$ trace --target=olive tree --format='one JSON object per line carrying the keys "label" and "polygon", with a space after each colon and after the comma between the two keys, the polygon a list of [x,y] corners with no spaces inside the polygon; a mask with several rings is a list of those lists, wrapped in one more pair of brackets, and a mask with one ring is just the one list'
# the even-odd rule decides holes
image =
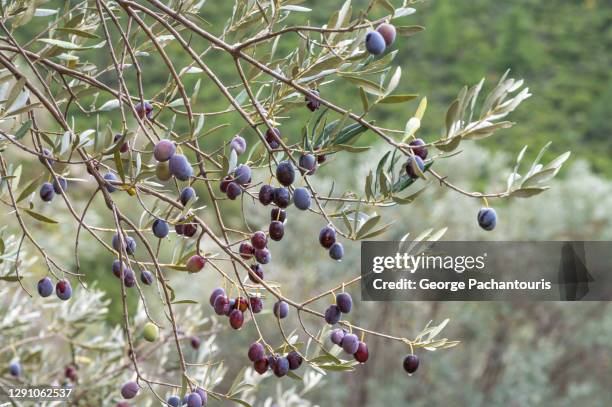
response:
{"label": "olive tree", "polygon": [[[236,1],[226,21],[207,21],[207,9],[218,5],[203,1],[86,0],[73,2],[1,1],[0,67],[0,165],[2,202],[13,221],[16,234],[5,233],[2,248],[4,264],[2,280],[21,288],[15,300],[24,311],[41,302],[58,311],[51,320],[37,319],[7,337],[17,367],[11,380],[34,384],[52,381],[34,366],[43,362],[40,356],[59,341],[69,347],[73,360],[55,362],[64,367],[67,380],[78,383],[74,405],[107,404],[138,397],[139,405],[156,402],[200,406],[210,400],[229,400],[245,405],[256,401],[254,387],[262,375],[288,376],[303,383],[305,391],[315,387],[323,375],[336,371],[350,371],[368,360],[367,337],[375,336],[406,345],[403,367],[410,375],[419,368],[418,352],[452,348],[459,342],[440,337],[448,320],[426,326],[415,334],[370,330],[366,321],[352,321],[350,289],[360,281],[358,276],[306,296],[282,290],[282,284],[265,278],[264,269],[277,255],[273,241],[281,240],[292,215],[324,220],[320,235],[321,253],[331,264],[345,256],[344,242],[381,237],[392,225],[384,222],[384,208],[411,204],[426,187],[440,186],[482,202],[483,209],[474,214],[474,226],[493,231],[498,220],[491,204],[500,199],[529,197],[547,190],[546,182],[556,175],[569,153],[542,165],[543,149],[531,166],[522,166],[523,149],[503,191],[475,192],[453,183],[452,176],[436,171],[435,162],[459,154],[461,142],[484,139],[514,124],[506,119],[531,94],[521,81],[505,75],[484,95],[484,81],[462,88],[448,109],[441,135],[418,138],[428,99],[399,92],[403,69],[393,65],[397,54],[396,37],[417,35],[424,27],[412,25],[415,1],[371,0],[359,8],[347,0],[323,25],[299,24],[311,11],[305,1]],[[85,282],[88,271],[81,266],[81,240],[93,241],[117,259],[106,267],[114,273],[121,290],[122,327],[109,337],[98,335],[106,304],[100,293]],[[370,141],[385,145],[385,151],[372,166],[360,191],[316,191],[313,180],[340,156],[369,150]],[[214,337],[224,326],[207,318],[214,314],[227,319],[235,331],[250,323],[256,333],[248,352],[237,351],[253,369],[234,374],[235,383],[223,392],[217,388],[226,370],[214,361]],[[40,224],[58,225],[58,213],[67,213],[75,227],[74,260],[61,257],[41,243]],[[199,272],[216,273],[219,281],[197,300],[179,299],[168,278],[178,272],[187,281]],[[272,207],[268,230],[256,230],[248,220],[248,202]],[[398,104],[406,114],[399,126],[378,125],[375,116]],[[49,274],[36,283],[26,270],[34,255],[42,260]],[[282,126],[308,112],[299,132],[287,135]],[[198,98],[206,89],[224,108],[212,111]],[[343,106],[333,100],[338,91],[354,94],[355,106]],[[416,240],[437,240],[445,229],[424,231]],[[105,205],[96,222],[86,221],[97,200]],[[260,329],[261,319],[275,318],[275,332]],[[159,69],[167,79],[152,84],[146,75]],[[294,392],[287,392],[285,403],[306,403]],[[66,331],[48,335],[56,318]],[[137,314],[129,314],[128,299],[139,301]],[[20,345],[37,341],[34,354]],[[84,359],[96,361],[76,374]],[[292,318],[298,327],[290,333],[285,327]],[[200,350],[200,338],[208,338],[206,350]],[[45,171],[28,178],[34,166]],[[83,205],[81,191],[90,191]],[[150,310],[163,308],[160,318]],[[145,295],[156,286],[157,296]],[[4,325],[22,324],[10,319]]]}

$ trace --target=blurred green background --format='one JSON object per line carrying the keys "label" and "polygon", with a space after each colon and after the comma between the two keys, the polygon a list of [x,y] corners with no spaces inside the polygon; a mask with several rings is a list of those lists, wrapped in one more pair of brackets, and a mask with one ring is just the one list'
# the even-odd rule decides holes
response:
{"label": "blurred green background", "polygon": [[[401,38],[394,46],[400,51],[394,64],[402,66],[403,76],[399,91],[427,96],[429,104],[419,135],[429,141],[438,137],[443,126],[445,109],[463,85],[472,85],[485,76],[489,88],[510,67],[512,77],[524,78],[533,94],[510,118],[518,124],[477,145],[465,143],[461,156],[440,162],[439,172],[451,175],[452,181],[469,189],[501,190],[515,158],[522,146],[529,143],[532,156],[549,140],[553,141],[550,157],[570,149],[574,155],[548,192],[529,200],[514,200],[497,205],[500,225],[493,234],[479,230],[474,217],[481,203],[437,188],[434,183],[416,203],[382,212],[386,221],[396,221],[393,230],[380,238],[391,240],[409,232],[414,236],[429,227],[449,227],[447,239],[543,240],[552,239],[611,239],[612,229],[609,212],[612,207],[612,127],[610,120],[612,97],[612,7],[608,1],[553,1],[521,0],[502,2],[487,0],[459,1],[431,0],[416,5],[418,12],[405,20],[426,27],[426,31],[410,38]],[[417,374],[409,378],[400,367],[406,348],[369,337],[370,362],[353,373],[328,375],[323,385],[304,396],[319,405],[384,406],[412,405],[417,406],[457,405],[462,406],[600,406],[612,404],[609,380],[612,375],[612,307],[606,303],[357,303],[354,320],[373,329],[412,336],[430,320],[452,319],[443,336],[463,341],[456,349],[419,353],[423,362]],[[266,268],[266,277],[282,283],[284,292],[301,300],[359,274],[359,243],[345,243],[346,258],[337,265],[318,246],[316,235],[324,221],[309,214],[299,214],[292,207],[283,241],[273,246],[273,264]],[[335,157],[312,178],[320,191],[329,190],[333,179],[337,190],[344,188],[362,192],[364,175],[387,149],[370,134],[363,138],[375,147],[366,154]],[[90,282],[95,282],[116,299],[120,290],[110,272],[111,256],[101,250],[89,236],[83,235],[80,263]],[[220,279],[211,270],[186,278],[183,273],[169,272],[178,297],[200,300],[208,312],[207,296]],[[45,210],[64,222],[57,226],[43,226],[37,233],[44,244],[68,262],[73,256],[73,244],[57,244],[66,236],[75,236],[68,214],[49,208]],[[222,334],[221,356],[235,372],[245,363],[245,357],[235,357],[235,349],[245,349],[255,336],[251,326],[241,336],[229,331]],[[401,128],[417,107],[417,101],[378,110],[375,117],[384,123]],[[224,109],[227,105],[210,82],[203,80],[196,110],[209,112]],[[290,21],[322,24],[342,2],[311,1],[302,3],[314,9],[307,17],[299,16]],[[207,2],[201,16],[212,24],[211,30],[219,32],[231,7],[231,2]],[[357,91],[348,85],[323,88],[323,95],[341,106],[356,107]],[[167,69],[158,61],[145,65],[145,89],[157,89],[167,81]],[[283,135],[297,135],[310,114],[306,109],[291,111],[291,120],[280,118]],[[237,119],[231,126],[204,139],[204,148],[216,147],[243,128]],[[213,52],[208,58],[215,71],[228,83],[236,83],[233,67]],[[268,211],[246,200],[244,204],[252,228],[266,227]],[[87,218],[89,223],[101,225],[110,221],[100,200]],[[190,61],[175,43],[166,48],[178,69]],[[241,225],[239,204],[223,204],[230,224]],[[81,208],[90,190],[82,183],[70,191]],[[110,324],[121,322],[120,302],[113,301]],[[98,65],[109,64],[108,54],[89,53],[89,58]],[[280,42],[280,55],[296,46],[292,38]],[[274,380],[262,388],[262,395],[275,395]],[[228,121],[228,116],[210,119],[206,128]],[[80,126],[93,127],[95,115],[80,121]],[[25,169],[32,175],[42,172],[36,164]],[[127,195],[118,201],[127,208],[132,203]],[[186,87],[192,89],[197,78],[187,78]],[[276,336],[273,324],[264,324],[267,331]],[[207,194],[203,187],[197,191],[203,202]],[[161,255],[171,256],[170,245]],[[110,73],[104,78],[112,83],[115,79]],[[359,297],[357,287],[352,288],[355,299]],[[132,310],[137,298],[130,297]],[[70,174],[85,179],[87,174]]]}

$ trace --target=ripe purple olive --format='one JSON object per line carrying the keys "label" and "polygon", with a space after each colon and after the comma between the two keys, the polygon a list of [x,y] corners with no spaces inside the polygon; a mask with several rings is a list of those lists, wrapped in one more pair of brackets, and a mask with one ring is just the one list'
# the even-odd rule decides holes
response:
{"label": "ripe purple olive", "polygon": [[412,152],[423,160],[427,159],[428,152],[427,147],[426,149],[425,144],[426,144],[422,139],[418,138],[409,143],[409,146],[413,147],[412,148]]}
{"label": "ripe purple olive", "polygon": [[210,305],[213,306],[214,306],[216,298],[220,296],[225,296],[225,291],[223,288],[219,287],[217,288],[215,288],[211,294],[209,301]]}
{"label": "ripe purple olive", "polygon": [[64,374],[66,378],[73,382],[76,382],[78,377],[76,367],[72,364],[65,367]]}
{"label": "ripe purple olive", "polygon": [[252,173],[250,167],[246,165],[242,164],[237,167],[236,168],[234,172],[234,182],[244,186],[245,185],[249,184],[251,180],[251,175]]}
{"label": "ripe purple olive", "polygon": [[221,179],[220,185],[220,189],[222,191],[220,192],[227,193],[227,189],[228,185],[233,181],[232,177],[228,175],[229,176],[224,177],[222,181]]}
{"label": "ripe purple olive", "polygon": [[330,226],[326,226],[321,229],[319,236],[319,241],[322,246],[327,249],[331,248],[332,246],[336,241],[336,234],[335,230],[331,227]]}
{"label": "ripe purple olive", "polygon": [[336,345],[341,346],[342,341],[345,335],[346,335],[346,331],[342,329],[338,328],[331,331],[330,336],[331,342],[335,344]]}
{"label": "ripe purple olive", "polygon": [[350,313],[350,312],[352,308],[352,298],[349,293],[343,292],[336,295],[336,306],[337,304],[339,310],[343,313]]}
{"label": "ripe purple olive", "polygon": [[136,285],[136,279],[133,271],[129,268],[125,268],[123,271],[124,275],[123,281],[126,287],[130,288]]}
{"label": "ripe purple olive", "polygon": [[276,171],[276,178],[282,185],[287,186],[291,185],[295,179],[295,169],[290,161],[283,161],[278,164]]}
{"label": "ripe purple olive", "polygon": [[[113,263],[112,267],[112,271],[116,278],[123,279],[123,276],[132,271],[127,266],[118,260],[114,260]],[[130,270],[129,272],[126,270]]]}
{"label": "ripe purple olive", "polygon": [[265,249],[256,249],[255,252],[255,257],[256,261],[260,264],[266,264],[270,263],[271,259],[271,254],[267,248],[263,248]]}
{"label": "ripe purple olive", "polygon": [[316,154],[317,164],[321,164],[325,162],[327,158],[325,154],[321,152],[321,146],[317,146],[315,150]]}
{"label": "ripe purple olive", "polygon": [[193,392],[187,396],[187,407],[202,407],[202,401],[200,396],[197,392]]}
{"label": "ripe purple olive", "polygon": [[410,374],[414,373],[418,368],[419,366],[419,360],[418,356],[414,355],[409,355],[404,358],[403,365],[403,367],[406,372]]}
{"label": "ripe purple olive", "polygon": [[176,145],[172,141],[164,139],[157,142],[154,148],[153,153],[155,159],[160,162],[165,162],[169,160],[175,154],[176,150]]}
{"label": "ripe purple olive", "polygon": [[265,357],[265,351],[264,347],[261,343],[257,342],[252,344],[251,344],[248,351],[248,358],[253,362],[255,362]]}
{"label": "ripe purple olive", "polygon": [[[136,241],[131,236],[125,236],[123,244],[125,245],[125,250],[128,255],[134,255],[137,245]],[[112,246],[117,252],[121,252],[121,242],[118,234],[114,234],[112,240]]]}
{"label": "ripe purple olive", "polygon": [[229,317],[231,327],[237,330],[241,328],[244,322],[244,317],[243,312],[237,309],[235,309],[230,312]]}
{"label": "ripe purple olive", "polygon": [[344,251],[342,244],[338,242],[336,242],[330,247],[329,252],[330,257],[334,260],[340,261],[343,257]]}
{"label": "ripe purple olive", "polygon": [[249,299],[250,307],[251,311],[256,314],[261,312],[263,309],[263,302],[261,298],[259,297],[250,297]]}
{"label": "ripe purple olive", "polygon": [[121,389],[121,394],[123,398],[127,399],[131,399],[135,397],[138,393],[139,391],[139,387],[137,383],[133,381],[129,381],[124,384],[123,385]]}
{"label": "ripe purple olive", "polygon": [[41,297],[46,297],[50,296],[53,292],[53,284],[50,278],[49,277],[45,277],[38,281],[37,288],[38,292]]}
{"label": "ripe purple olive", "polygon": [[208,397],[206,391],[200,387],[197,387],[195,391],[200,397],[202,402],[203,407],[204,406],[206,405],[208,401]]}
{"label": "ripe purple olive", "polygon": [[232,181],[227,186],[227,190],[226,192],[229,199],[234,200],[242,194],[242,190],[241,188],[237,183]]}
{"label": "ripe purple olive", "polygon": [[313,112],[319,109],[321,105],[321,103],[318,97],[319,97],[319,91],[315,90],[311,90],[310,93],[305,96],[305,100],[307,103],[306,105],[308,109],[312,112]]}
{"label": "ripe purple olive", "polygon": [[277,128],[267,129],[265,136],[266,141],[270,147],[270,148],[275,149],[277,149],[280,145],[280,132]]}
{"label": "ripe purple olive", "polygon": [[368,360],[369,356],[369,352],[366,343],[359,341],[357,350],[354,354],[354,359],[360,363],[364,363]]}
{"label": "ripe purple olive", "polygon": [[233,308],[240,310],[241,312],[245,312],[247,310],[249,306],[249,302],[246,297],[239,297],[235,299]]}
{"label": "ripe purple olive", "polygon": [[271,211],[271,221],[278,221],[284,223],[286,219],[286,211],[280,208],[273,208]]}
{"label": "ripe purple olive", "polygon": [[278,221],[272,221],[269,226],[269,234],[271,239],[275,241],[279,241],[283,238],[284,232],[284,226],[282,222]]}
{"label": "ripe purple olive", "polygon": [[138,115],[142,120],[146,116],[147,119],[152,119],[152,117],[153,107],[151,103],[145,100],[144,105],[140,102],[138,102],[135,106],[135,110]]}
{"label": "ripe purple olive", "polygon": [[311,175],[315,172],[317,163],[317,160],[314,155],[310,154],[305,154],[299,157],[299,166],[302,173],[307,173],[305,174]]}
{"label": "ripe purple olive", "polygon": [[69,281],[65,280],[61,280],[57,282],[56,287],[56,293],[57,297],[64,301],[70,299],[72,295],[72,289],[70,284]]}
{"label": "ripe purple olive", "polygon": [[337,324],[340,320],[342,315],[339,309],[336,305],[330,305],[326,310],[324,316],[325,316],[325,320],[328,324],[333,325]]}
{"label": "ripe purple olive", "polygon": [[59,195],[60,195],[62,191],[67,192],[67,182],[65,178],[61,177],[55,177],[58,179],[54,179],[53,183],[53,188],[55,193]]}
{"label": "ripe purple olive", "polygon": [[265,233],[261,231],[256,231],[258,232],[253,233],[251,237],[251,243],[256,250],[259,249],[263,249],[266,247],[267,243],[267,238]]}
{"label": "ripe purple olive", "polygon": [[180,201],[183,206],[187,205],[188,202],[195,197],[195,190],[191,187],[186,187],[182,189],[182,190],[179,197]]}
{"label": "ripe purple olive", "polygon": [[237,152],[235,154],[239,155],[243,154],[246,150],[247,146],[246,142],[244,138],[238,135],[237,135],[231,140],[230,144],[230,148]]}
{"label": "ripe purple olive", "polygon": [[378,26],[376,30],[383,38],[385,42],[386,46],[388,46],[392,45],[395,40],[396,36],[396,30],[394,26],[390,24],[386,23],[383,23]]}
{"label": "ripe purple olive", "polygon": [[357,336],[353,334],[349,333],[350,334],[346,334],[342,340],[342,344],[341,345],[345,352],[352,355],[358,350],[359,342],[359,340]]}
{"label": "ripe purple olive", "polygon": [[135,239],[129,236],[127,236],[125,240],[126,250],[127,254],[132,255],[135,253],[137,245]]}
{"label": "ripe purple olive", "polygon": [[190,344],[192,348],[196,350],[200,348],[201,343],[200,339],[196,336],[191,336],[190,340]]}
{"label": "ripe purple olive", "polygon": [[[119,152],[121,153],[124,153],[128,151],[129,149],[129,144],[126,142],[123,142],[119,148]],[[122,134],[115,134],[113,142],[115,143],[119,142],[123,136]]]}
{"label": "ripe purple olive", "polygon": [[227,296],[223,295],[219,295],[215,298],[213,306],[216,314],[219,315],[224,315],[229,312],[230,306],[230,301]]}
{"label": "ripe purple olive", "polygon": [[20,362],[12,362],[9,366],[9,372],[13,377],[17,377],[20,376],[21,372],[21,367],[19,363]]}
{"label": "ripe purple olive", "polygon": [[274,193],[274,203],[280,208],[285,208],[289,206],[290,200],[290,194],[288,189],[287,188],[279,187],[280,188],[275,188]]}
{"label": "ripe purple olive", "polygon": [[[250,267],[251,271],[256,275],[262,280],[264,279],[264,273],[263,269],[260,264],[251,264]],[[259,284],[259,281],[258,281],[253,277],[251,273],[249,273],[249,277],[251,281],[255,284]]]}
{"label": "ripe purple olive", "polygon": [[180,154],[174,154],[169,160],[169,169],[171,174],[176,178],[181,181],[188,181],[193,175],[193,169],[191,165],[185,156]]}
{"label": "ripe purple olive", "polygon": [[287,355],[287,359],[289,363],[289,368],[290,370],[294,370],[298,369],[301,365],[303,361],[303,357],[297,352],[296,351],[292,351]]}
{"label": "ripe purple olive", "polygon": [[152,285],[154,278],[152,273],[146,270],[142,270],[140,276],[141,282],[146,285]]}
{"label": "ripe purple olive", "polygon": [[187,237],[190,237],[194,236],[197,232],[197,228],[199,226],[195,223],[184,223],[182,229],[182,234]]}
{"label": "ripe purple olive", "polygon": [[265,184],[260,189],[258,196],[260,202],[264,205],[268,205],[273,202],[274,194],[274,189],[272,186]]}
{"label": "ripe purple olive", "polygon": [[152,230],[154,234],[157,238],[163,238],[167,236],[169,232],[169,227],[166,221],[165,221],[161,219],[157,219],[153,222],[152,226]]}
{"label": "ripe purple olive", "polygon": [[293,200],[295,205],[298,209],[305,210],[309,209],[311,202],[311,196],[309,190],[303,187],[295,189],[293,196]]}
{"label": "ripe purple olive", "polygon": [[[415,170],[414,165],[416,165],[423,174],[425,166],[423,161],[420,156],[416,155],[414,156],[409,156],[405,164],[406,172],[410,178],[415,179],[419,176]],[[414,163],[413,165],[413,161],[414,159]]]}
{"label": "ripe purple olive", "polygon": [[186,264],[186,268],[189,273],[196,273],[200,271],[204,268],[206,261],[206,259],[202,256],[196,254],[189,258],[189,259]]}
{"label": "ripe purple olive", "polygon": [[366,34],[365,41],[365,45],[366,49],[370,54],[374,55],[378,55],[382,54],[385,50],[386,45],[383,37],[380,33],[375,31],[372,31]]}
{"label": "ripe purple olive", "polygon": [[280,319],[284,319],[288,314],[289,310],[289,306],[288,305],[285,301],[279,300],[274,304],[273,308],[273,312],[276,317]]}
{"label": "ripe purple olive", "polygon": [[253,257],[254,253],[255,253],[255,249],[251,244],[247,242],[240,243],[239,250],[240,255],[243,259],[247,260]]}
{"label": "ripe purple olive", "polygon": [[46,202],[49,202],[53,200],[55,194],[53,185],[48,182],[44,182],[41,186],[39,193],[41,199]]}
{"label": "ripe purple olive", "polygon": [[179,397],[175,395],[173,395],[168,398],[166,402],[168,406],[173,407],[180,407],[181,405],[181,401]]}
{"label": "ripe purple olive", "polygon": [[122,273],[122,269],[128,268],[123,264],[123,263],[116,259],[116,260],[113,261],[112,267],[112,271],[114,275],[118,278],[121,278]]}
{"label": "ripe purple olive", "polygon": [[272,367],[274,375],[278,377],[282,377],[286,375],[289,371],[289,367],[290,368],[288,359],[285,357],[277,357]]}
{"label": "ripe purple olive", "polygon": [[267,371],[269,367],[269,363],[268,358],[264,357],[254,362],[254,370],[261,375],[262,375],[267,372]]}
{"label": "ripe purple olive", "polygon": [[483,229],[487,231],[491,231],[496,227],[497,217],[495,210],[492,208],[481,208],[478,213],[477,219],[479,226]]}
{"label": "ripe purple olive", "polygon": [[[175,226],[175,231],[177,235],[184,235],[184,224],[180,223],[176,223]],[[183,221],[185,219],[180,219],[179,222]]]}
{"label": "ripe purple olive", "polygon": [[106,188],[109,193],[113,193],[118,189],[114,186],[116,182],[119,182],[119,180],[114,174],[109,172],[103,175],[103,178],[107,181]]}

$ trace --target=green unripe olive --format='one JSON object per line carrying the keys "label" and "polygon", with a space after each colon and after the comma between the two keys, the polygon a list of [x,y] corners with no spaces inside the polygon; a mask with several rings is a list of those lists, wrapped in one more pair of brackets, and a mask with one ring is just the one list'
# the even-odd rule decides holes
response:
{"label": "green unripe olive", "polygon": [[169,165],[167,161],[165,162],[161,162],[157,163],[155,170],[156,177],[161,181],[166,181],[170,179],[172,175],[170,172]]}
{"label": "green unripe olive", "polygon": [[154,324],[150,322],[149,322],[144,326],[143,331],[143,335],[145,340],[150,342],[154,342],[158,339],[159,335],[159,331],[158,327]]}

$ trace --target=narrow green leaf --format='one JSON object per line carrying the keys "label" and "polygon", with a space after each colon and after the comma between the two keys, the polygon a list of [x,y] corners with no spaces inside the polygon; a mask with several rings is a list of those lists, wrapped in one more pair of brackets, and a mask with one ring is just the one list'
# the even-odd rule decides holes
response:
{"label": "narrow green leaf", "polygon": [[527,198],[541,193],[549,189],[549,187],[526,187],[528,188],[523,188],[513,191],[511,194],[512,197],[525,198]]}
{"label": "narrow green leaf", "polygon": [[121,157],[121,154],[118,147],[114,152],[114,159],[116,166],[117,171],[123,183],[125,183],[125,176],[123,164]]}
{"label": "narrow green leaf", "polygon": [[27,121],[22,124],[22,125],[15,134],[14,137],[15,140],[19,140],[25,136],[29,130],[32,124],[32,120],[27,120]]}
{"label": "narrow green leaf", "polygon": [[418,97],[418,94],[402,94],[400,95],[393,95],[387,96],[379,100],[379,103],[390,104],[401,103],[405,102],[410,101]]}
{"label": "narrow green leaf", "polygon": [[361,87],[367,92],[373,94],[377,96],[383,96],[384,92],[381,86],[371,81],[358,76],[347,74],[343,74],[341,73],[338,75],[346,80],[356,84]]}
{"label": "narrow green leaf", "polygon": [[67,41],[58,40],[56,39],[45,38],[37,40],[48,44],[64,50],[75,51],[86,50],[90,49],[101,48],[105,45],[106,41],[102,41],[102,42],[95,45],[89,46],[80,46],[71,42]]}
{"label": "narrow green leaf", "polygon": [[334,371],[350,371],[354,370],[354,366],[344,365],[336,365],[324,364],[322,365],[318,365],[318,367],[325,370]]}
{"label": "narrow green leaf", "polygon": [[373,175],[371,170],[366,178],[365,187],[365,191],[366,199],[369,201],[374,195],[372,189],[372,185]]}
{"label": "narrow green leaf", "polygon": [[95,34],[85,31],[77,29],[71,28],[59,27],[61,28],[56,28],[57,33],[58,32],[75,35],[81,37],[94,39],[99,38],[99,36]]}
{"label": "narrow green leaf", "polygon": [[58,222],[41,214],[31,210],[25,208],[25,212],[33,218],[39,221],[46,223],[53,224],[57,224]]}
{"label": "narrow green leaf", "polygon": [[376,215],[371,217],[365,222],[364,222],[357,232],[356,238],[358,239],[365,235],[368,232],[380,221],[381,217],[380,215]]}
{"label": "narrow green leaf", "polygon": [[40,177],[37,177],[31,181],[24,189],[17,198],[16,203],[18,203],[27,197],[37,189],[39,180]]}
{"label": "narrow green leaf", "polygon": [[24,277],[10,276],[0,276],[0,280],[10,282],[16,282],[23,278]]}
{"label": "narrow green leaf", "polygon": [[198,301],[187,299],[183,300],[172,301],[172,304],[198,304]]}
{"label": "narrow green leaf", "polygon": [[417,25],[412,25],[414,26],[396,26],[396,31],[398,35],[407,37],[410,36],[417,34],[425,30],[425,27]]}
{"label": "narrow green leaf", "polygon": [[395,222],[392,222],[384,226],[379,229],[369,233],[360,237],[360,239],[364,240],[372,238],[381,234],[388,230],[392,225]]}
{"label": "narrow green leaf", "polygon": [[451,128],[457,119],[459,105],[459,101],[457,99],[453,101],[453,102],[449,107],[446,114],[446,134],[448,138]]}

